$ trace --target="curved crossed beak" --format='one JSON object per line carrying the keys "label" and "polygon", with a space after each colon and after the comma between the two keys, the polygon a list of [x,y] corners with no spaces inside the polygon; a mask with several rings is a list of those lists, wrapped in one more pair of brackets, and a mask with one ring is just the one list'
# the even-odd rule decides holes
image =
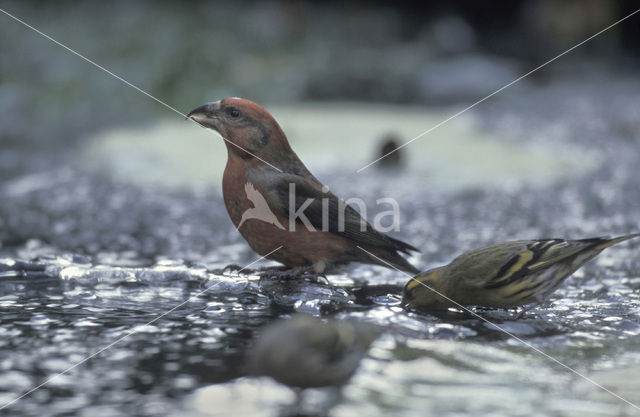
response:
{"label": "curved crossed beak", "polygon": [[217,130],[219,121],[218,116],[218,112],[220,108],[220,101],[206,103],[198,107],[193,110],[187,115],[187,119],[191,119],[198,123],[204,127],[212,128]]}

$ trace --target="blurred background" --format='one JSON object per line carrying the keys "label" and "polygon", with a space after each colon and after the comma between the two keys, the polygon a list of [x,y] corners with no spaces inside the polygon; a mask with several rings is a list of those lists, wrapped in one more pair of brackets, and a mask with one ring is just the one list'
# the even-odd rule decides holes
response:
{"label": "blurred background", "polygon": [[[408,277],[376,267],[358,265],[331,279],[327,288],[304,283],[294,288],[262,287],[254,277],[221,276],[210,271],[234,262],[244,266],[257,258],[229,222],[219,186],[227,154],[221,139],[11,18],[9,13],[184,114],[203,103],[229,96],[246,97],[266,107],[279,120],[301,160],[339,196],[364,198],[374,215],[378,197],[394,197],[402,207],[401,228],[395,235],[423,250],[410,260],[422,269],[446,263],[462,251],[502,240],[629,233],[639,231],[640,195],[637,167],[640,162],[640,13],[626,20],[457,117],[440,123],[640,8],[637,1],[578,0],[425,2],[161,1],[2,1],[0,20],[0,336],[0,402],[5,403],[214,283],[222,283],[218,292],[201,295],[161,321],[8,408],[13,415],[209,415],[245,412],[251,415],[278,415],[291,393],[274,383],[245,379],[244,352],[264,324],[295,311],[373,322],[388,329],[337,404],[312,398],[310,415],[328,407],[332,415],[354,415],[366,409],[369,415],[626,415],[634,410],[519,345],[500,332],[466,316],[436,317],[404,312],[397,307],[397,294]],[[615,390],[640,401],[631,382],[640,378],[640,266],[637,243],[604,254],[569,281],[540,313],[516,322],[508,312],[492,312],[491,320]],[[428,131],[392,157],[357,172],[380,155]],[[366,282],[384,286],[368,293]]]}
{"label": "blurred background", "polygon": [[[327,2],[191,2],[187,5],[177,2],[5,2],[5,10],[186,114],[199,103],[232,95],[245,97],[264,104],[343,101],[414,104],[434,106],[455,103],[471,104],[633,11],[635,1],[612,2],[604,0],[568,1],[495,1],[491,6],[472,2]],[[0,100],[3,156],[0,166],[3,177],[24,170],[24,158],[44,151],[43,164],[60,147],[70,154],[91,133],[110,127],[153,123],[159,118],[176,117],[170,111],[5,15],[2,27],[2,51]],[[555,79],[616,78],[637,72],[639,27],[633,17],[526,79],[521,84],[546,85]]]}

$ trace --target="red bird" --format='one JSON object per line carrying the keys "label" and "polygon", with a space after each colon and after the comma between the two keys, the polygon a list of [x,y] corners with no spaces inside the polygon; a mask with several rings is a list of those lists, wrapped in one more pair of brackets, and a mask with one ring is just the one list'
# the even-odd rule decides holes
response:
{"label": "red bird", "polygon": [[[238,98],[226,98],[215,102],[207,103],[191,111],[187,117],[205,127],[214,129],[224,138],[228,153],[228,158],[223,178],[223,194],[226,207],[233,223],[255,252],[292,268],[311,269],[320,274],[331,266],[355,262],[392,266],[404,271],[415,273],[420,272],[399,254],[418,250],[410,245],[375,230],[352,208],[337,197],[312,175],[291,148],[283,131],[275,119],[264,108],[249,100]],[[365,250],[377,256],[368,255]]]}

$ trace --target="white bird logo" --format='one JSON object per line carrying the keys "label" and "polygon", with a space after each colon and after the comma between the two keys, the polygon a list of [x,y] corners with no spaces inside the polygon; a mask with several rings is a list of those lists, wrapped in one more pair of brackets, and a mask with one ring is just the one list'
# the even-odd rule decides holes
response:
{"label": "white bird logo", "polygon": [[285,230],[275,215],[270,209],[263,195],[257,190],[255,188],[251,182],[247,182],[244,188],[248,199],[252,202],[254,207],[246,210],[242,215],[238,228],[239,229],[246,220],[255,219],[263,221],[272,224],[281,229]]}

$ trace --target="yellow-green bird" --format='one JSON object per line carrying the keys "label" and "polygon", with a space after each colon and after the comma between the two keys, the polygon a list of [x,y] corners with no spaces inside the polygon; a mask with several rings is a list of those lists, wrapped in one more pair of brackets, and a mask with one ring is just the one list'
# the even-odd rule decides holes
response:
{"label": "yellow-green bird", "polygon": [[444,309],[457,306],[480,306],[496,308],[513,308],[529,304],[537,305],[544,301],[564,280],[588,261],[610,246],[629,239],[640,236],[640,232],[614,238],[599,237],[579,240],[551,239],[514,241],[495,244],[467,252],[457,257],[448,265],[432,269],[414,276],[404,287],[402,305],[407,308],[434,309]]}

